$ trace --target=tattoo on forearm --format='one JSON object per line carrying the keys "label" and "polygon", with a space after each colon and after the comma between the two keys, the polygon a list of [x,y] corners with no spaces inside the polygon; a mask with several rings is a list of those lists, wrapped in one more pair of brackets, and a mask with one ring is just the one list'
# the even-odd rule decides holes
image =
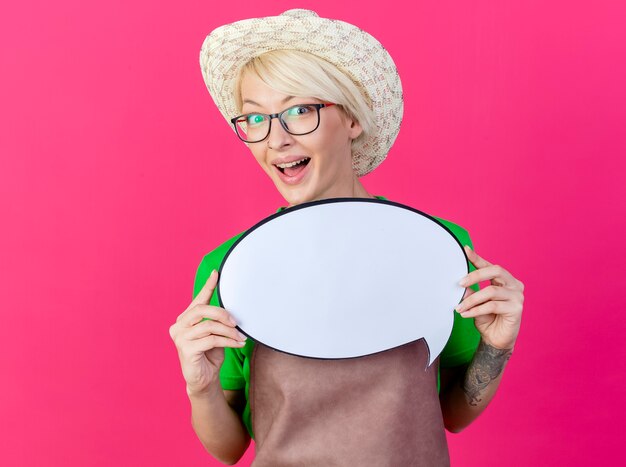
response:
{"label": "tattoo on forearm", "polygon": [[470,405],[475,406],[482,400],[480,397],[482,392],[489,384],[501,374],[505,364],[509,359],[512,353],[512,349],[498,349],[489,345],[481,341],[474,357],[466,372],[462,387],[465,394]]}

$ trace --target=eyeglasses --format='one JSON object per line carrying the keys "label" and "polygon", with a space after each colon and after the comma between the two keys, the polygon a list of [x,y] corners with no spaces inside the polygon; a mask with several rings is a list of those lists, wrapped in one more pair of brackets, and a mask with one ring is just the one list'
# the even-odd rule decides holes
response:
{"label": "eyeglasses", "polygon": [[311,133],[319,127],[320,120],[320,116],[319,112],[321,108],[333,106],[337,104],[329,103],[324,103],[320,104],[305,104],[295,105],[281,112],[273,114],[255,113],[249,113],[230,119],[233,125],[239,138],[246,143],[255,143],[264,140],[270,134],[272,119],[277,118],[284,129],[290,134],[299,136]]}

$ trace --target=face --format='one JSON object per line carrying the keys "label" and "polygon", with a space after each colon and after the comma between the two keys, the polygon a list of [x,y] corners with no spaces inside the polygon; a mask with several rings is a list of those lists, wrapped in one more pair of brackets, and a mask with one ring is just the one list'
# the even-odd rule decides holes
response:
{"label": "face", "polygon": [[[277,119],[272,119],[270,135],[265,139],[255,143],[248,143],[249,148],[262,169],[267,173],[281,194],[290,205],[321,199],[337,197],[356,197],[362,188],[352,167],[351,142],[363,132],[358,122],[349,118],[337,105],[320,109],[320,120],[319,127],[311,133],[298,136],[292,135],[285,130]],[[246,73],[241,80],[242,114],[257,112],[268,114],[277,113],[297,104],[324,103],[318,99],[295,97],[273,90],[253,73]],[[299,161],[303,161],[292,167],[285,167]]]}

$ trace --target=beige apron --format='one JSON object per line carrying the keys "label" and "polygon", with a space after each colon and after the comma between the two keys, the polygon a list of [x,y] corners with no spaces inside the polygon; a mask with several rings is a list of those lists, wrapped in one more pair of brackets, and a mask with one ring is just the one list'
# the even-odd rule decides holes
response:
{"label": "beige apron", "polygon": [[449,466],[449,458],[437,388],[438,359],[427,369],[428,351],[423,339],[377,354],[352,359],[326,360],[303,358],[276,351],[260,343],[255,344],[251,364],[250,400],[253,430],[255,434],[256,452],[253,467],[332,466],[376,467]]}

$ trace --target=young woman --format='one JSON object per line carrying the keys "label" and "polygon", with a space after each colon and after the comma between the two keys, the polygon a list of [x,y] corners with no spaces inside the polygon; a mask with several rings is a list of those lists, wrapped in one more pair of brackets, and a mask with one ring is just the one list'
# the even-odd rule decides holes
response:
{"label": "young woman", "polygon": [[[252,436],[256,443],[255,466],[370,465],[374,466],[449,465],[444,428],[457,433],[474,420],[493,398],[518,335],[523,305],[523,284],[500,266],[491,264],[466,246],[471,272],[463,279],[467,292],[457,311],[450,340],[434,365],[424,372],[426,351],[423,340],[371,356],[335,361],[308,359],[276,352],[241,335],[228,311],[219,307],[214,292],[221,261],[240,233],[205,256],[197,271],[193,301],[169,329],[177,349],[191,404],[193,427],[207,451],[226,464],[235,463],[245,452]],[[373,198],[358,178],[374,169],[385,158],[399,130],[403,107],[401,85],[392,59],[376,39],[351,24],[323,18],[308,10],[291,10],[279,16],[240,21],[214,30],[206,39],[201,52],[201,66],[207,86],[218,107],[290,206],[310,201],[340,197]],[[468,233],[459,226],[439,218],[464,245],[471,245]],[[492,284],[479,292],[478,282],[487,280]]]}

